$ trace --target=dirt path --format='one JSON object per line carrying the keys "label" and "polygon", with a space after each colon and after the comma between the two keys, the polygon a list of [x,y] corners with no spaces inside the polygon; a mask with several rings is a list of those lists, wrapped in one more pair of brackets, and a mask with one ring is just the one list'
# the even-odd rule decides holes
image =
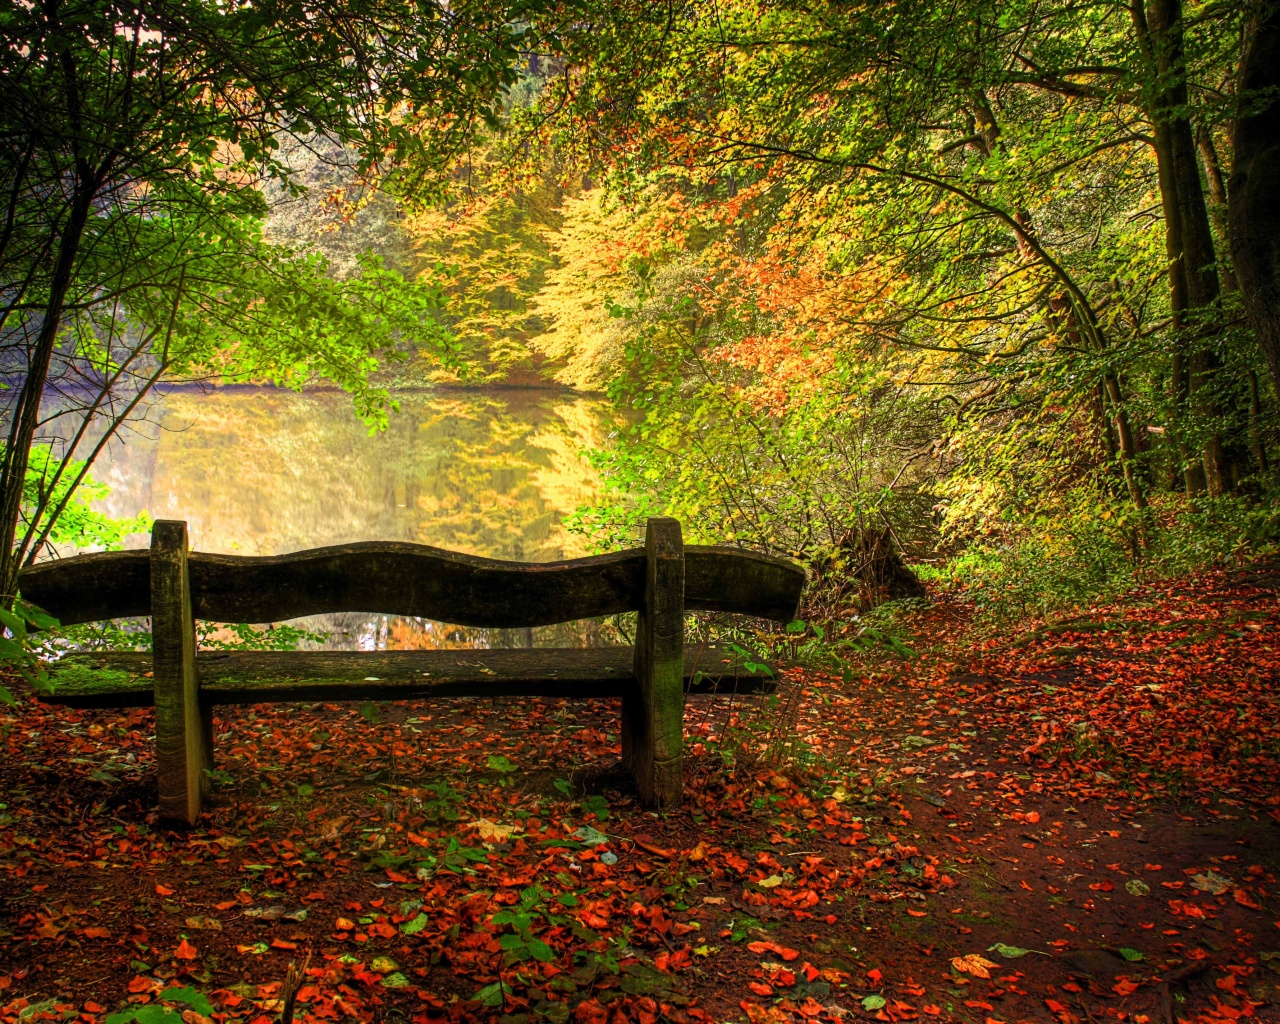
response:
{"label": "dirt path", "polygon": [[[221,1020],[276,1021],[286,965],[310,957],[296,1019],[631,1021],[959,1020],[965,1022],[1280,1019],[1280,701],[1275,574],[1254,569],[1141,592],[1052,628],[975,644],[963,616],[946,605],[918,619],[918,659],[889,663],[854,684],[795,671],[774,708],[709,699],[691,703],[685,727],[691,741],[686,808],[663,818],[634,807],[617,774],[617,709],[610,702],[462,701],[364,710],[334,706],[241,708],[218,720],[219,798],[199,830],[172,833],[154,823],[149,712],[76,712],[27,704],[0,720],[0,1020],[98,1018],[129,1007],[151,1024],[160,1004]],[[725,731],[745,741],[730,772],[723,761]],[[790,759],[770,767],[769,745],[785,745]]]}

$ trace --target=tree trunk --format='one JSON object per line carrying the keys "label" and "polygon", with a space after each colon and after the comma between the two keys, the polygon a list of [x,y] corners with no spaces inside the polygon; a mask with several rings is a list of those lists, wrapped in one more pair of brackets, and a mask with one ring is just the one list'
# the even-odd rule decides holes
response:
{"label": "tree trunk", "polygon": [[1249,323],[1267,362],[1275,388],[1280,394],[1280,4],[1273,2],[1262,8],[1251,28],[1242,65],[1237,110],[1232,132],[1234,163],[1228,186],[1228,219],[1231,251],[1240,293]]}
{"label": "tree trunk", "polygon": [[[1214,381],[1221,364],[1209,341],[1220,330],[1216,314],[1220,291],[1215,248],[1199,172],[1196,139],[1189,119],[1181,0],[1151,0],[1145,12],[1135,4],[1133,11],[1136,27],[1152,73],[1163,85],[1155,95],[1150,113],[1153,122],[1159,186],[1165,223],[1175,347],[1172,397],[1180,419],[1188,410],[1207,421],[1217,420],[1222,412],[1217,396],[1223,391]],[[1221,494],[1231,486],[1236,476],[1220,432],[1214,429],[1203,444],[1199,467],[1184,454],[1184,476],[1188,495],[1206,488],[1210,494]]]}
{"label": "tree trunk", "polygon": [[60,239],[46,307],[16,407],[0,473],[0,604],[9,608],[17,594],[17,578],[21,565],[15,547],[24,485],[31,447],[35,436],[44,389],[57,341],[66,299],[95,190],[81,179],[77,186],[67,224]]}

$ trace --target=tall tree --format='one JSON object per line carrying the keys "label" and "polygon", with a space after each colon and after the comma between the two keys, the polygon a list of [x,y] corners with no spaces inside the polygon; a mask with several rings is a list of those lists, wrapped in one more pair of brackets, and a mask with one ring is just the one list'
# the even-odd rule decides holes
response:
{"label": "tall tree", "polygon": [[[262,213],[257,182],[266,176],[288,180],[291,168],[276,155],[282,136],[323,136],[360,152],[361,170],[410,189],[423,185],[465,145],[476,122],[492,119],[520,59],[521,25],[533,5],[522,0],[443,2],[436,0],[270,0],[261,4],[209,4],[193,0],[6,0],[0,7],[0,188],[6,209],[0,236],[0,325],[5,331],[7,371],[21,374],[0,467],[0,593],[12,597],[19,563],[15,543],[31,445],[37,433],[50,368],[69,328],[69,295],[107,293],[142,257],[128,241],[153,221],[175,216],[201,225],[192,237],[171,236],[177,311],[187,282],[181,251],[230,218]],[[146,327],[164,333],[163,319]],[[114,260],[98,258],[112,248]]]}
{"label": "tall tree", "polygon": [[1237,95],[1238,106],[1232,127],[1233,163],[1228,192],[1230,244],[1239,288],[1251,326],[1267,362],[1276,390],[1280,394],[1280,3],[1263,2],[1252,11]]}

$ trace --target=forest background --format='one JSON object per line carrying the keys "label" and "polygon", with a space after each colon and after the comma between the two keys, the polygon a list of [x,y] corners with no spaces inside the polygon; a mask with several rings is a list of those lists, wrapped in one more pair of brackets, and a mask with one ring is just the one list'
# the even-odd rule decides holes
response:
{"label": "forest background", "polygon": [[[592,454],[608,492],[573,520],[604,549],[629,542],[646,515],[678,516],[690,542],[731,542],[798,557],[812,569],[809,616],[853,630],[871,607],[906,592],[877,570],[889,548],[998,617],[1044,613],[1129,586],[1139,574],[1175,571],[1271,546],[1277,538],[1275,450],[1280,359],[1276,285],[1277,8],[1267,4],[1009,2],[806,3],[452,4],[353,2],[308,12],[322,23],[314,36],[291,32],[300,9],[218,12],[146,6],[7,7],[6,98],[3,354],[7,393],[5,592],[47,543],[116,543],[125,528],[90,511],[93,424],[119,427],[161,380],[338,382],[373,427],[386,420],[397,383],[554,383],[607,393],[620,411],[613,445]],[[61,444],[35,444],[36,428],[61,418]],[[69,399],[52,412],[40,399],[51,387]]]}

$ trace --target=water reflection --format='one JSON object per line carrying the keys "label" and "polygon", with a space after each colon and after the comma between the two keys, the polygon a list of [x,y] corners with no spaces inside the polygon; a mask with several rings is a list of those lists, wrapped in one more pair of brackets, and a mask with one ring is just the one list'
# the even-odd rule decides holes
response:
{"label": "water reflection", "polygon": [[[563,516],[596,496],[598,480],[581,452],[604,444],[612,425],[606,402],[576,395],[532,390],[443,390],[402,393],[388,431],[372,436],[354,415],[348,397],[336,392],[295,393],[273,389],[239,388],[211,392],[171,390],[140,430],[102,455],[93,474],[113,488],[102,509],[118,517],[146,510],[157,518],[186,519],[195,550],[263,555],[360,540],[412,541],[492,557],[538,562],[586,554],[582,540],[564,530]],[[473,630],[407,618],[361,615],[336,615],[310,618],[302,624],[334,634],[330,646],[366,649],[536,645],[599,642],[595,623],[532,630]]]}

